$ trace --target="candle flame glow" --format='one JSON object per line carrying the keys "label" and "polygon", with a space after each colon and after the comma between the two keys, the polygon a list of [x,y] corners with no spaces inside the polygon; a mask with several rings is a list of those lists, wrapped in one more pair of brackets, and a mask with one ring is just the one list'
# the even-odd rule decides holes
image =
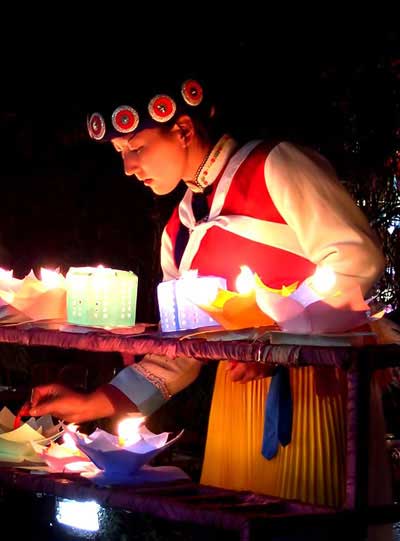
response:
{"label": "candle flame glow", "polygon": [[198,270],[190,270],[182,272],[181,282],[183,286],[182,294],[194,304],[203,305],[208,305],[213,303],[218,293],[218,287],[217,282],[206,279],[198,280]]}
{"label": "candle flame glow", "polygon": [[315,274],[311,277],[311,283],[313,288],[320,294],[324,294],[331,290],[334,286],[336,282],[336,277],[335,273],[331,267],[327,266],[321,266],[316,268]]}
{"label": "candle flame glow", "polygon": [[240,267],[241,271],[239,275],[237,276],[235,286],[236,284],[236,289],[239,293],[243,294],[247,294],[255,289],[255,281],[254,276],[251,270],[248,266],[244,265]]}
{"label": "candle flame glow", "polygon": [[139,428],[143,423],[146,417],[136,414],[134,414],[126,418],[121,421],[118,426],[118,441],[121,446],[129,446],[134,444],[141,440],[141,436],[139,433]]}
{"label": "candle flame glow", "polygon": [[[76,445],[75,442],[70,434],[66,433],[64,433],[62,437],[62,446],[67,449],[72,451],[75,452],[79,453],[79,450]],[[78,425],[74,424],[75,423],[71,423],[67,425],[69,431],[76,433],[78,430]]]}
{"label": "candle flame glow", "polygon": [[47,289],[52,289],[60,287],[63,287],[63,281],[64,279],[62,275],[57,271],[44,268],[41,268],[40,271],[41,280]]}
{"label": "candle flame glow", "polygon": [[93,283],[95,290],[100,291],[98,290],[103,290],[107,289],[110,285],[110,277],[108,273],[109,269],[100,264],[95,268],[93,276]]}
{"label": "candle flame glow", "polygon": [[71,435],[66,433],[67,434],[64,434],[62,439],[63,441],[63,446],[73,451],[78,451],[78,449]]}
{"label": "candle flame glow", "polygon": [[2,268],[0,268],[0,279],[1,281],[5,281],[12,280],[13,278],[13,270],[6,270]]}
{"label": "candle flame glow", "polygon": [[[76,462],[66,463],[65,468],[66,471],[75,472],[79,472],[86,471],[88,468],[88,462],[86,461],[80,461]],[[96,468],[98,472],[99,470],[98,469]]]}

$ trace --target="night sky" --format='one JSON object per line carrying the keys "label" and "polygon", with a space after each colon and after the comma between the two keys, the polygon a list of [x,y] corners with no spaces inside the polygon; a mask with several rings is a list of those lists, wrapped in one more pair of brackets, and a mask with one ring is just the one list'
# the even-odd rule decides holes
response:
{"label": "night sky", "polygon": [[[69,266],[102,264],[138,272],[143,289],[139,297],[139,320],[154,319],[154,287],[160,278],[157,254],[160,230],[183,190],[158,199],[133,179],[124,177],[120,159],[109,145],[99,145],[87,140],[85,129],[85,117],[95,99],[108,98],[115,91],[159,73],[175,73],[178,81],[188,72],[196,71],[208,80],[230,131],[241,138],[264,136],[289,139],[316,146],[340,169],[350,157],[368,161],[368,167],[381,162],[392,150],[393,135],[400,107],[394,96],[392,64],[399,57],[397,33],[385,27],[362,26],[335,26],[329,31],[322,25],[288,26],[283,18],[258,25],[256,13],[248,25],[231,25],[225,30],[199,24],[195,31],[187,32],[193,23],[170,25],[160,34],[150,25],[142,39],[136,39],[133,22],[113,40],[105,27],[76,28],[71,25],[61,32],[58,25],[50,25],[43,36],[40,28],[34,37],[20,33],[11,40],[3,37],[1,53],[0,127],[2,210],[0,221],[0,266],[13,268],[19,277],[43,265],[67,270]],[[354,151],[361,140],[363,155]]]}

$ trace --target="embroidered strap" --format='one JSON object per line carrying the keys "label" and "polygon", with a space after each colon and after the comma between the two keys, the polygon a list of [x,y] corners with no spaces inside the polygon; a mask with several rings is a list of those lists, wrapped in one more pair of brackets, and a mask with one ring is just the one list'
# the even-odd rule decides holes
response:
{"label": "embroidered strap", "polygon": [[156,375],[150,372],[144,367],[138,363],[131,366],[131,368],[141,374],[159,390],[165,400],[171,399],[171,395],[168,390],[164,380]]}

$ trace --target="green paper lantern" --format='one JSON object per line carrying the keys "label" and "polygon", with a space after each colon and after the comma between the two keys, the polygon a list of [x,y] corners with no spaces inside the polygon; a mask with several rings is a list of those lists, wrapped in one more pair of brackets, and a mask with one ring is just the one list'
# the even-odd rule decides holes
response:
{"label": "green paper lantern", "polygon": [[138,277],[131,271],[116,270],[100,266],[98,267],[71,267],[66,275],[67,293],[67,319],[70,324],[107,328],[131,326],[135,324],[136,312]]}

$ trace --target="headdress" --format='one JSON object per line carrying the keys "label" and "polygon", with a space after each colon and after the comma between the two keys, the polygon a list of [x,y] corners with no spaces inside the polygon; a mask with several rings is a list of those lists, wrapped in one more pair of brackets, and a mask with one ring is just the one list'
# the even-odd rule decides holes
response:
{"label": "headdress", "polygon": [[136,133],[144,129],[158,127],[186,112],[192,112],[200,113],[206,110],[210,113],[210,108],[206,103],[202,86],[196,79],[188,79],[179,87],[170,89],[162,93],[154,93],[143,98],[128,100],[112,108],[107,112],[100,109],[87,115],[87,126],[90,137],[97,141],[108,141],[114,137],[119,137],[131,133]]}

